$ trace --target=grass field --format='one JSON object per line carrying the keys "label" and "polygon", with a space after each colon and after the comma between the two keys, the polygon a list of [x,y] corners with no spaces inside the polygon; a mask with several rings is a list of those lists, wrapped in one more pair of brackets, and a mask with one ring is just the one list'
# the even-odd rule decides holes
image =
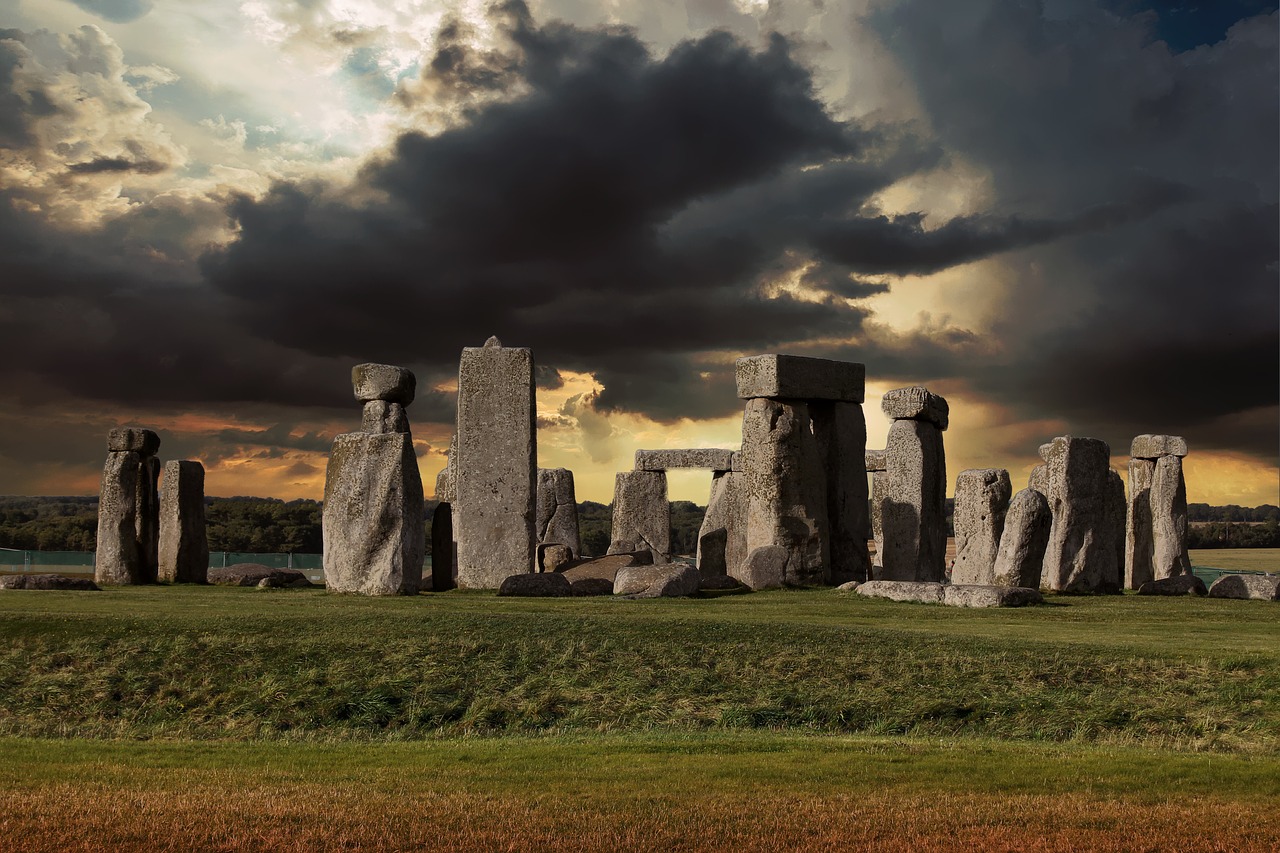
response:
{"label": "grass field", "polygon": [[1236,571],[1253,571],[1280,572],[1280,549],[1267,548],[1255,549],[1196,549],[1189,552],[1193,566],[1213,568]]}
{"label": "grass field", "polygon": [[1271,850],[1280,842],[1280,607],[1263,602],[1135,597],[1054,597],[1046,607],[980,612],[864,599],[826,590],[784,591],[696,600],[515,599],[460,593],[378,600],[307,591],[149,587],[89,593],[0,592],[0,849],[598,849],[1172,849]]}

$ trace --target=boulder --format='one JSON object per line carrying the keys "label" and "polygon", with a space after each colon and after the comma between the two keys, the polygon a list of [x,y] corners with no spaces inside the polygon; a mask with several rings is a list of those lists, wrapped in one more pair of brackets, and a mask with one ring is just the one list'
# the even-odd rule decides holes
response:
{"label": "boulder", "polygon": [[705,591],[746,590],[747,588],[735,578],[725,575],[707,575],[700,572],[701,578],[700,590]]}
{"label": "boulder", "polygon": [[787,582],[786,569],[791,554],[784,546],[761,546],[752,550],[740,565],[735,576],[741,583],[754,590],[782,587]]}
{"label": "boulder", "polygon": [[1043,598],[1039,590],[1030,588],[989,585],[952,584],[944,587],[943,603],[949,606],[974,608],[1017,607],[1043,603]]}
{"label": "boulder", "polygon": [[314,586],[301,571],[284,568],[272,568],[261,564],[251,563],[240,563],[225,567],[207,569],[207,579],[210,584],[236,586],[261,586],[263,581],[267,581],[270,587],[305,587]]}
{"label": "boulder", "polygon": [[887,391],[882,398],[881,407],[884,414],[892,420],[919,420],[931,423],[944,432],[949,426],[949,406],[945,398],[930,392],[921,385]]}
{"label": "boulder", "polygon": [[546,543],[538,546],[538,564],[540,572],[556,572],[569,565],[573,560],[573,551],[566,545],[555,543]]}
{"label": "boulder", "polygon": [[561,573],[522,573],[509,576],[503,580],[498,591],[498,596],[537,597],[567,597],[573,594],[570,582]]}
{"label": "boulder", "polygon": [[[572,584],[585,580],[593,580],[608,581],[610,595],[618,571],[629,566],[642,565],[634,554],[620,554],[573,562],[559,572]],[[647,551],[643,553],[645,557],[649,556]]]}
{"label": "boulder", "polygon": [[647,598],[660,597],[682,597],[696,594],[700,587],[701,577],[693,566],[683,563],[669,563],[660,565],[626,567],[619,570],[615,579],[613,591],[614,595],[624,595]]}
{"label": "boulder", "polygon": [[872,580],[861,584],[853,592],[866,597],[881,598],[903,602],[932,603],[942,603],[944,599],[943,584],[935,582],[895,581],[887,580]]}
{"label": "boulder", "polygon": [[19,575],[0,576],[0,589],[17,590],[90,590],[95,591],[101,589],[93,581],[87,578],[75,578],[52,574],[22,574]]}
{"label": "boulder", "polygon": [[851,592],[856,590],[860,586],[860,582],[856,581],[850,581],[841,584],[836,587],[836,591],[845,592]]}
{"label": "boulder", "polygon": [[1011,483],[1008,471],[1004,469],[970,469],[961,472],[957,478],[953,515],[955,532],[956,554],[951,580],[953,584],[988,585],[994,583],[994,570],[1012,494]]}
{"label": "boulder", "polygon": [[355,399],[363,403],[379,400],[407,406],[413,402],[416,389],[416,376],[406,368],[385,364],[365,363],[354,366],[351,375]]}
{"label": "boulder", "polygon": [[1040,582],[1042,567],[1052,521],[1049,505],[1044,495],[1034,489],[1029,488],[1021,491],[1011,500],[993,569],[992,583],[1000,586],[1036,588]]}
{"label": "boulder", "polygon": [[1208,596],[1216,598],[1247,599],[1270,601],[1280,600],[1280,576],[1227,574],[1220,577],[1209,587]]}
{"label": "boulder", "polygon": [[1186,574],[1147,581],[1138,588],[1137,595],[1173,596],[1190,595],[1204,596],[1208,595],[1208,589],[1202,580],[1193,574]]}
{"label": "boulder", "polygon": [[605,596],[613,594],[614,583],[611,579],[587,577],[570,583],[572,596]]}

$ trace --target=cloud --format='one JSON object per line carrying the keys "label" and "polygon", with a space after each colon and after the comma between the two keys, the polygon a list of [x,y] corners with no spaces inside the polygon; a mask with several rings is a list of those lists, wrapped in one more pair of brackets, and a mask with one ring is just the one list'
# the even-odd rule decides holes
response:
{"label": "cloud", "polygon": [[128,23],[144,16],[150,12],[153,7],[153,0],[71,0],[78,6],[107,20],[118,23]]}

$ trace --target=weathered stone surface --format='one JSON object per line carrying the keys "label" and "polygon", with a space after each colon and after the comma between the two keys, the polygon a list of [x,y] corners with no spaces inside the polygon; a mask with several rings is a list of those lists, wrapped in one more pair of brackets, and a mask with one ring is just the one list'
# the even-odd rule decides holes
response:
{"label": "weathered stone surface", "polygon": [[652,555],[654,563],[664,563],[670,560],[670,506],[668,501],[666,473],[657,471],[619,472],[616,476],[609,554],[631,553],[648,550]]}
{"label": "weathered stone surface", "polygon": [[567,547],[571,552],[570,559],[581,555],[580,532],[573,473],[569,469],[558,468],[554,469],[537,469],[536,516],[535,527],[538,544],[556,543]]}
{"label": "weathered stone surface", "polygon": [[[746,544],[748,555],[762,547],[779,545],[788,551],[784,582],[789,585],[825,584],[830,578],[830,554],[826,478],[819,446],[811,426],[808,403],[796,401],[787,402],[758,398],[747,401],[744,412],[742,457],[747,506]],[[738,578],[754,588],[760,588],[739,573]]]}
{"label": "weathered stone surface", "polygon": [[209,561],[204,498],[204,468],[198,461],[169,461],[164,467],[163,490],[160,503],[159,579],[170,582],[191,583],[206,583]]}
{"label": "weathered stone surface", "polygon": [[1188,455],[1188,448],[1185,439],[1181,436],[1144,434],[1135,437],[1131,445],[1130,456],[1134,458],[1155,459],[1166,456],[1184,457]]}
{"label": "weathered stone surface", "polygon": [[1173,596],[1188,595],[1207,596],[1208,589],[1202,580],[1193,574],[1186,574],[1147,581],[1142,584],[1136,593],[1140,595]]}
{"label": "weathered stone surface", "polygon": [[535,570],[536,457],[534,362],[530,349],[487,344],[483,347],[463,349],[459,373],[458,410],[458,443],[456,464],[457,499],[454,505],[454,526],[458,552],[458,584],[464,588],[496,589],[507,576]]}
{"label": "weathered stone surface", "polygon": [[571,583],[560,573],[521,573],[506,577],[499,586],[498,595],[503,596],[536,597],[567,597],[573,594]]}
{"label": "weathered stone surface", "polygon": [[446,502],[438,503],[432,517],[431,528],[431,551],[432,563],[431,590],[439,593],[456,587],[456,546],[453,536],[452,505]]}
{"label": "weathered stone surface", "polygon": [[1038,589],[990,585],[952,584],[944,588],[943,603],[949,606],[976,608],[1009,607],[1018,607],[1043,603],[1043,598]]}
{"label": "weathered stone surface", "polygon": [[968,469],[958,474],[953,513],[956,547],[956,555],[951,577],[952,584],[979,585],[994,584],[994,570],[1012,493],[1011,481],[1007,469]]}
{"label": "weathered stone surface", "polygon": [[108,452],[135,452],[142,456],[150,456],[157,453],[161,443],[158,434],[151,430],[139,428],[116,428],[109,431],[108,438]]}
{"label": "weathered stone surface", "polygon": [[1175,455],[1161,456],[1155,463],[1150,490],[1150,503],[1152,534],[1152,564],[1155,579],[1187,574],[1192,571],[1187,545],[1187,498],[1181,458]]}
{"label": "weathered stone surface", "polygon": [[158,483],[163,466],[160,460],[154,456],[140,456],[136,498],[135,532],[138,548],[139,583],[155,583],[158,578],[159,554],[159,521],[160,505]]}
{"label": "weathered stone surface", "polygon": [[1046,494],[1049,488],[1049,478],[1047,465],[1043,464],[1034,467],[1031,472],[1028,479],[1028,488],[1038,491],[1042,494]]}
{"label": "weathered stone surface", "polygon": [[864,364],[790,355],[766,354],[737,359],[736,365],[736,380],[738,397],[742,399],[764,398],[794,400],[820,400],[862,403],[864,399],[865,369]]}
{"label": "weathered stone surface", "polygon": [[69,590],[96,591],[101,589],[89,578],[74,578],[53,574],[24,574],[0,577],[0,589],[17,590]]}
{"label": "weathered stone surface", "polygon": [[883,535],[883,557],[876,580],[939,582],[945,577],[947,533],[945,513],[946,466],[942,434],[936,425],[927,420],[894,420],[889,432],[886,445],[887,461],[887,489],[881,507]]}
{"label": "weathered stone surface", "polygon": [[932,603],[942,603],[944,598],[943,584],[935,582],[927,582],[880,580],[871,580],[859,585],[854,592],[859,595],[875,598],[883,598],[903,602]]}
{"label": "weathered stone surface", "polygon": [[543,543],[538,545],[537,552],[538,567],[540,572],[556,572],[568,566],[574,559],[572,551],[567,545],[551,543]]}
{"label": "weathered stone surface", "polygon": [[912,386],[886,392],[881,401],[881,408],[885,415],[892,419],[909,419],[926,421],[933,424],[943,431],[948,428],[949,418],[949,406],[945,398],[930,392],[924,386]]}
{"label": "weathered stone surface", "polygon": [[335,437],[327,467],[323,509],[323,557],[326,585],[330,591],[374,595],[415,594],[421,584],[425,545],[423,490],[410,435],[401,433],[385,434],[350,433]]}
{"label": "weathered stone surface", "polygon": [[866,425],[861,405],[856,403],[815,401],[809,404],[811,423],[825,477],[827,514],[826,527],[829,543],[828,578],[832,583],[867,579],[870,571],[870,559],[867,547],[870,525],[868,514],[868,491],[865,465],[866,443]]}
{"label": "weathered stone surface", "polygon": [[1219,577],[1209,588],[1208,597],[1238,599],[1250,599],[1268,601],[1280,601],[1280,576],[1230,574]]}
{"label": "weathered stone surface", "polygon": [[1118,561],[1119,551],[1113,532],[1113,491],[1110,478],[1109,445],[1099,439],[1065,436],[1054,439],[1047,453],[1046,495],[1053,517],[1040,586],[1056,591],[1079,592],[1115,592],[1120,590],[1122,568]]}
{"label": "weathered stone surface", "polygon": [[866,471],[870,473],[875,472],[882,472],[886,470],[887,466],[887,460],[886,451],[882,449],[870,449],[865,451],[864,456],[864,463]]}
{"label": "weathered stone surface", "polygon": [[726,575],[709,575],[701,574],[701,591],[720,591],[733,590],[746,591],[748,588],[733,577]]}
{"label": "weathered stone surface", "polygon": [[1035,489],[1028,488],[1021,491],[1011,499],[993,570],[992,583],[998,586],[1036,588],[1040,583],[1045,552],[1048,545],[1052,516],[1046,497]]}
{"label": "weathered stone surface", "polygon": [[95,581],[100,584],[135,584],[143,582],[137,538],[137,498],[141,459],[138,453],[133,451],[109,452],[104,468],[100,488],[95,566]]}
{"label": "weathered stone surface", "polygon": [[734,472],[739,472],[743,471],[740,451],[731,453],[731,465],[730,470]]}
{"label": "weathered stone surface", "polygon": [[268,581],[268,585],[274,587],[305,587],[314,586],[301,571],[292,569],[272,568],[258,563],[241,563],[229,566],[208,569],[207,579],[210,584],[235,586],[256,587],[261,585],[264,580]]}
{"label": "weathered stone surface", "polygon": [[635,470],[662,471],[673,469],[707,469],[715,471],[727,471],[732,469],[732,458],[734,451],[726,449],[701,448],[697,449],[674,449],[636,450],[634,466]]}
{"label": "weathered stone surface", "polygon": [[634,555],[626,554],[621,554],[580,561],[558,572],[563,575],[573,584],[586,580],[608,581],[609,594],[612,594],[613,584],[617,574],[620,569],[638,564]]}
{"label": "weathered stone surface", "polygon": [[416,389],[416,377],[410,370],[397,366],[372,363],[363,363],[352,368],[352,380],[355,399],[365,403],[372,401],[379,400],[407,406],[413,402]]}
{"label": "weathered stone surface", "polygon": [[696,564],[705,577],[730,574],[731,567],[735,569],[746,558],[746,495],[742,473],[729,470],[716,472],[713,476],[709,500],[699,533]]}
{"label": "weathered stone surface", "polygon": [[1155,578],[1153,559],[1154,554],[1150,496],[1151,485],[1155,470],[1155,460],[1131,458],[1129,464],[1128,496],[1127,500],[1124,563],[1124,584],[1126,589],[1139,589]]}
{"label": "weathered stone surface", "polygon": [[845,592],[851,592],[856,590],[860,586],[860,582],[856,581],[850,581],[841,584],[836,587],[836,591]]}
{"label": "weathered stone surface", "polygon": [[738,567],[734,577],[749,588],[756,590],[781,587],[787,582],[787,567],[792,554],[785,546],[769,545],[753,549]]}
{"label": "weathered stone surface", "polygon": [[402,404],[380,400],[373,400],[364,404],[362,419],[361,431],[373,434],[402,433],[410,433],[410,426],[408,417]]}
{"label": "weathered stone surface", "polygon": [[436,501],[446,502],[451,504],[455,502],[457,497],[456,480],[457,440],[456,432],[452,437],[449,451],[447,452],[446,465],[437,475],[435,490]]}
{"label": "weathered stone surface", "polygon": [[654,597],[682,597],[696,594],[700,587],[701,577],[695,568],[685,563],[670,563],[661,565],[623,567],[616,575],[613,594],[647,598]]}
{"label": "weathered stone surface", "polygon": [[570,583],[572,595],[578,597],[613,595],[613,580],[601,578],[583,578]]}
{"label": "weathered stone surface", "polygon": [[1107,535],[1115,552],[1116,579],[1118,584],[1116,591],[1123,588],[1126,537],[1125,532],[1127,505],[1124,480],[1116,470],[1109,468],[1107,472]]}
{"label": "weathered stone surface", "polygon": [[874,542],[874,553],[871,560],[872,568],[872,577],[879,576],[883,567],[884,545],[884,507],[889,495],[889,474],[885,471],[876,471],[871,474],[871,491],[870,498],[872,535]]}

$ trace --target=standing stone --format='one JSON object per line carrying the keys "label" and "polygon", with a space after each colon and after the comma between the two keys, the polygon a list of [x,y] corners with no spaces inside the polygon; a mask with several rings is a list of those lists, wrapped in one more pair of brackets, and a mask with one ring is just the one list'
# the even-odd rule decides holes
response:
{"label": "standing stone", "polygon": [[1123,587],[1126,544],[1125,530],[1126,526],[1127,503],[1124,480],[1116,470],[1109,468],[1107,474],[1107,501],[1108,537],[1115,551],[1115,561],[1118,584],[1117,591]]}
{"label": "standing stone", "polygon": [[814,400],[809,405],[813,429],[825,473],[830,555],[830,578],[831,582],[864,581],[869,578],[870,562],[867,545],[870,522],[868,516],[868,495],[865,463],[866,445],[865,418],[860,403]]}
{"label": "standing stone", "polygon": [[136,526],[138,482],[140,478],[140,457],[136,451],[113,451],[108,454],[100,486],[94,580],[100,584],[136,584],[142,582]]}
{"label": "standing stone", "polygon": [[1152,528],[1150,492],[1155,470],[1155,460],[1131,458],[1129,464],[1129,476],[1126,521],[1124,566],[1125,588],[1137,589],[1154,580]]}
{"label": "standing stone", "polygon": [[443,502],[452,503],[456,502],[457,493],[456,484],[457,433],[452,436],[450,447],[446,454],[446,465],[437,475],[435,491],[436,500]]}
{"label": "standing stone", "polygon": [[206,525],[204,484],[205,472],[201,462],[185,461],[169,461],[164,467],[164,484],[160,505],[159,579],[169,582],[188,583],[206,583],[209,559]]}
{"label": "standing stone", "polygon": [[1039,491],[1029,488],[1018,492],[1010,502],[994,566],[992,583],[999,586],[1033,588],[1039,587],[1044,559],[1052,522],[1052,515],[1047,499]]}
{"label": "standing stone", "polygon": [[1117,549],[1112,536],[1109,446],[1099,439],[1064,436],[1053,439],[1046,453],[1047,497],[1053,517],[1042,573],[1042,586],[1056,591],[1079,592],[1119,592],[1122,568],[1117,561]]}
{"label": "standing stone", "polygon": [[497,589],[508,576],[535,571],[536,551],[536,450],[534,360],[530,349],[505,347],[493,336],[481,347],[464,347],[460,364],[458,388],[458,440],[456,468],[457,501],[454,505],[454,523],[458,552],[458,585],[463,588]]}
{"label": "standing stone", "polygon": [[1169,435],[1159,435],[1144,434],[1135,437],[1131,444],[1130,457],[1154,460],[1164,456],[1175,456],[1180,458],[1188,455],[1188,447],[1184,437]]}
{"label": "standing stone", "polygon": [[137,490],[136,536],[138,544],[140,583],[154,583],[158,580],[159,558],[159,523],[160,505],[158,482],[163,467],[160,460],[153,456],[143,456],[140,460]]}
{"label": "standing stone", "polygon": [[871,577],[879,576],[883,563],[884,540],[883,535],[883,505],[888,493],[888,479],[886,471],[887,464],[885,450],[868,450],[865,454],[865,467],[871,478],[870,493],[871,534],[874,542],[875,552],[871,560]]}
{"label": "standing stone", "polygon": [[953,513],[956,545],[956,556],[951,578],[952,584],[969,584],[988,585],[994,583],[994,570],[1012,493],[1011,482],[1008,471],[1003,469],[970,469],[959,473],[957,480]]}
{"label": "standing stone", "polygon": [[403,404],[381,400],[373,400],[365,403],[363,413],[361,431],[372,434],[401,433],[410,433],[409,423]]}
{"label": "standing stone", "polygon": [[416,594],[421,581],[425,546],[423,490],[410,434],[401,433],[370,434],[364,432],[336,435],[327,467],[323,511],[323,556],[326,585],[330,591],[371,595]]}
{"label": "standing stone", "polygon": [[[820,450],[810,424],[809,407],[806,402],[753,398],[746,403],[742,430],[743,442],[741,453],[747,497],[746,547],[748,560],[758,548],[777,546],[785,549],[787,554],[781,582],[791,585],[826,583],[830,578],[827,494]],[[760,578],[754,573],[751,578],[734,575],[748,585]]]}
{"label": "standing stone", "polygon": [[575,558],[581,556],[580,533],[573,471],[563,468],[537,470],[537,509],[536,526],[538,545],[555,543],[567,546]]}
{"label": "standing stone", "polygon": [[881,508],[884,544],[884,555],[878,579],[901,581],[941,582],[945,576],[947,531],[945,517],[946,468],[942,431],[948,423],[949,408],[945,400],[919,386],[887,392],[882,399],[882,411],[894,418],[886,443],[887,493]]}
{"label": "standing stone", "polygon": [[1186,490],[1181,458],[1176,455],[1165,455],[1156,460],[1150,490],[1150,504],[1153,546],[1153,567],[1155,580],[1189,574],[1192,572],[1187,545],[1187,507]]}
{"label": "standing stone", "polygon": [[437,503],[432,519],[431,534],[431,548],[432,568],[431,591],[442,592],[456,587],[456,546],[453,535],[452,510],[451,504],[445,502]]}
{"label": "standing stone", "polygon": [[746,540],[746,503],[742,473],[729,470],[714,472],[707,509],[699,533],[696,565],[704,577],[721,576],[735,573],[747,555]]}
{"label": "standing stone", "polygon": [[666,563],[671,557],[670,534],[670,505],[668,499],[666,472],[658,471],[619,472],[616,476],[609,555],[649,551],[654,563]]}

